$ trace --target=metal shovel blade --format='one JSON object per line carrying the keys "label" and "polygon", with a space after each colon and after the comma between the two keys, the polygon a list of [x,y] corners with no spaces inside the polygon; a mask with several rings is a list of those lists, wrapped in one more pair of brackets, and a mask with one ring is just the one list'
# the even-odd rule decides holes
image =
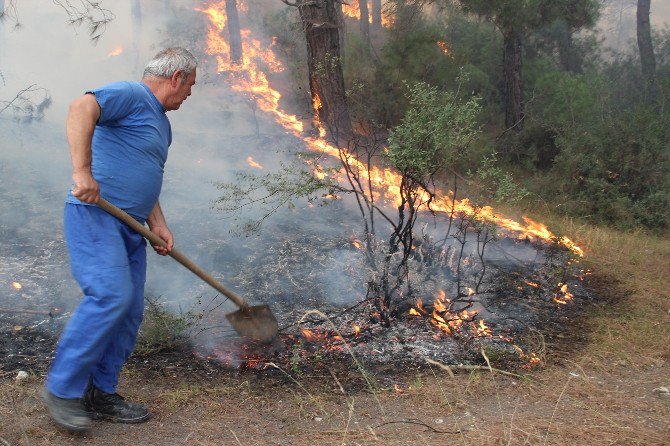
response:
{"label": "metal shovel blade", "polygon": [[259,305],[257,306],[249,306],[234,312],[226,314],[226,317],[237,333],[244,337],[247,337],[260,342],[268,344],[272,343],[276,338],[278,334],[278,322],[268,305]]}

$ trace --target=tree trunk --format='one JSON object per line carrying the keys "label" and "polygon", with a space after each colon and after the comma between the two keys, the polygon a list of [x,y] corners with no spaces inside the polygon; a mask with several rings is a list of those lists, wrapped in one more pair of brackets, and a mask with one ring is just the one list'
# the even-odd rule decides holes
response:
{"label": "tree trunk", "polygon": [[503,34],[504,42],[503,64],[505,124],[507,128],[514,128],[517,132],[522,130],[523,111],[522,100],[522,43],[520,34],[513,30],[507,30]]}
{"label": "tree trunk", "polygon": [[556,37],[558,48],[560,64],[565,71],[579,74],[583,72],[581,59],[577,54],[574,43],[573,30],[565,24],[563,22],[557,30],[557,37]]}
{"label": "tree trunk", "polygon": [[298,6],[305,33],[308,53],[308,70],[310,90],[316,114],[316,118],[330,133],[332,138],[339,144],[347,141],[353,136],[353,132],[346,101],[344,82],[340,53],[340,39],[339,34],[340,22],[338,12],[340,5],[339,0],[312,0],[304,2],[300,2]]}
{"label": "tree trunk", "polygon": [[650,6],[651,0],[638,0],[637,7],[637,40],[640,56],[641,66],[643,77],[648,81],[652,81],[655,75],[656,65],[651,36],[650,15]]}
{"label": "tree trunk", "polygon": [[237,6],[237,0],[226,0],[226,15],[227,21],[226,26],[229,32],[230,58],[232,64],[241,64],[243,55],[242,47],[242,43]]}
{"label": "tree trunk", "polygon": [[360,22],[360,28],[362,37],[367,46],[370,47],[370,30],[369,13],[367,0],[359,0]]}
{"label": "tree trunk", "polygon": [[372,0],[372,9],[371,13],[372,19],[372,26],[373,32],[377,33],[381,31],[382,27],[382,0]]}

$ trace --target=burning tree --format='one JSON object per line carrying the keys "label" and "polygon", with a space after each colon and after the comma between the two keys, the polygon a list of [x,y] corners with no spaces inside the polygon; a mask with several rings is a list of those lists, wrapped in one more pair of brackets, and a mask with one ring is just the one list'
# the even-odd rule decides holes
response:
{"label": "burning tree", "polygon": [[[437,192],[435,184],[436,176],[440,174],[466,150],[479,131],[477,126],[478,100],[473,98],[463,102],[454,92],[440,92],[435,88],[422,83],[408,86],[408,99],[410,106],[401,124],[392,130],[384,155],[389,167],[396,172],[383,172],[394,179],[398,188],[396,195],[390,198],[397,213],[391,214],[383,204],[375,200],[378,195],[375,176],[379,173],[371,164],[375,157],[378,145],[376,141],[358,142],[356,158],[342,148],[340,158],[350,188],[341,190],[355,193],[364,222],[368,258],[375,275],[369,282],[368,294],[372,294],[382,321],[388,325],[395,314],[399,302],[416,298],[413,286],[412,269],[435,260],[438,249],[426,234],[418,237],[416,225],[421,211],[433,212],[437,210],[452,223],[457,211],[453,206],[447,210],[442,204],[434,205]],[[388,223],[391,229],[387,244],[379,244],[379,236],[387,231],[376,231],[376,214]],[[475,220],[461,215],[459,220],[462,241],[459,265],[469,226],[476,227]],[[459,298],[461,286],[459,281],[457,291]],[[460,281],[460,269],[456,279]],[[362,165],[358,159],[366,160]],[[445,234],[445,241],[451,234]]]}
{"label": "burning tree", "polygon": [[239,22],[237,6],[237,0],[226,0],[226,7],[227,27],[229,32],[230,44],[230,55],[231,63],[237,64],[241,64],[243,55],[242,48],[242,41]]}
{"label": "burning tree", "polygon": [[[333,166],[326,166],[322,158],[311,153],[302,153],[300,157],[311,166],[312,170],[296,166],[284,166],[283,171],[264,175],[240,174],[236,182],[221,184],[224,193],[219,202],[225,210],[236,211],[253,204],[265,204],[266,210],[261,218],[245,223],[246,230],[258,229],[262,221],[282,206],[291,204],[296,198],[307,197],[312,200],[319,196],[352,195],[359,211],[363,227],[364,251],[369,273],[367,295],[382,323],[389,326],[401,307],[420,296],[422,290],[415,288],[414,276],[421,275],[415,283],[423,283],[426,277],[445,267],[445,251],[453,250],[451,257],[455,259],[456,304],[460,298],[470,295],[464,289],[461,263],[468,234],[477,233],[478,255],[483,264],[483,251],[494,232],[476,213],[462,213],[453,200],[437,199],[436,178],[454,161],[465,152],[478,133],[477,118],[480,108],[477,98],[462,100],[457,93],[440,91],[425,84],[408,85],[408,99],[411,105],[402,123],[391,132],[386,149],[374,134],[364,137],[359,135],[349,147],[337,148],[328,145],[327,150],[339,162]],[[417,221],[429,212],[449,223],[440,247],[426,233],[418,234]],[[448,239],[455,239],[461,248],[445,247]],[[386,164],[385,169],[374,164]]]}
{"label": "burning tree", "polygon": [[293,2],[286,0],[281,0],[286,4],[297,7],[302,21],[308,50],[308,73],[310,90],[318,127],[322,124],[326,126],[335,141],[345,141],[353,137],[353,131],[347,105],[344,78],[342,67],[340,31],[342,24],[340,4],[339,0],[297,0]]}

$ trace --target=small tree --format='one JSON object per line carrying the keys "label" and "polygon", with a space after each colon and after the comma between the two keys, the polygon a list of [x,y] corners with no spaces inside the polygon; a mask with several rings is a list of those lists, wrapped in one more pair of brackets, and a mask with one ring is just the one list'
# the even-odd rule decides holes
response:
{"label": "small tree", "polygon": [[[323,168],[323,159],[313,162],[314,170],[284,168],[283,172],[270,174],[260,177],[245,174],[238,176],[237,182],[220,185],[226,191],[219,202],[225,211],[238,211],[241,207],[262,203],[267,209],[259,220],[246,223],[245,229],[257,229],[262,221],[282,206],[289,204],[297,197],[314,197],[320,193],[353,195],[359,208],[365,238],[366,258],[370,273],[367,294],[383,324],[389,326],[401,303],[415,297],[413,275],[429,250],[426,246],[417,252],[417,245],[428,245],[426,237],[417,236],[416,224],[421,211],[433,211],[432,204],[438,193],[435,185],[437,177],[454,161],[465,152],[479,131],[477,120],[480,109],[478,98],[462,101],[455,92],[444,92],[421,82],[408,87],[407,95],[410,106],[401,124],[392,131],[386,153],[382,158],[382,142],[373,135],[355,140],[350,148],[337,148],[339,166],[332,168]],[[485,245],[492,233],[485,224],[475,223],[476,217],[459,219],[456,235],[445,234],[445,238],[452,237],[461,242],[460,252],[454,255],[461,260],[467,232],[475,232],[483,252],[477,254],[482,258]],[[388,184],[378,184],[375,178],[384,175],[397,181],[398,190],[387,191]],[[453,208],[439,214],[452,222],[459,212]],[[384,159],[390,170],[384,174],[373,163],[380,164]],[[456,273],[459,291],[462,286],[459,266]],[[339,181],[334,180],[336,172],[343,173]]]}

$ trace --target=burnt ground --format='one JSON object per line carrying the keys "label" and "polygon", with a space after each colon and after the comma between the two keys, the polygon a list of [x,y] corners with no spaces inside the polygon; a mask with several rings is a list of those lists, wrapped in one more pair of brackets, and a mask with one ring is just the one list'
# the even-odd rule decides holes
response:
{"label": "burnt ground", "polygon": [[[63,317],[14,312],[0,315],[0,444],[8,445],[259,445],[421,445],[426,444],[501,445],[666,445],[670,437],[670,397],[662,389],[670,386],[669,353],[627,343],[627,338],[638,334],[617,331],[624,324],[646,336],[667,338],[668,315],[654,314],[660,321],[650,321],[650,313],[630,310],[650,292],[634,289],[635,281],[624,285],[604,274],[573,274],[570,285],[575,295],[563,304],[554,301],[556,277],[535,271],[528,274],[499,271],[481,301],[494,336],[481,338],[470,331],[436,339],[436,328],[425,318],[399,316],[394,329],[385,330],[367,319],[364,305],[342,313],[330,312],[330,321],[320,321],[318,316],[282,331],[282,344],[272,351],[253,351],[231,338],[218,344],[188,345],[133,357],[124,370],[118,392],[149,405],[154,416],[147,424],[128,426],[97,422],[90,434],[74,435],[58,430],[49,419],[38,396]],[[303,327],[327,336],[310,340],[301,333]],[[652,301],[652,308],[667,311],[660,296]],[[453,366],[449,370],[426,361],[426,357]],[[530,363],[528,354],[535,352],[541,363]],[[363,328],[357,336],[352,330],[354,322]],[[28,372],[27,378],[17,381],[18,371]],[[526,356],[522,357],[513,346],[518,345]],[[468,369],[456,367],[461,363],[472,366]],[[490,370],[481,351],[491,363]]]}

